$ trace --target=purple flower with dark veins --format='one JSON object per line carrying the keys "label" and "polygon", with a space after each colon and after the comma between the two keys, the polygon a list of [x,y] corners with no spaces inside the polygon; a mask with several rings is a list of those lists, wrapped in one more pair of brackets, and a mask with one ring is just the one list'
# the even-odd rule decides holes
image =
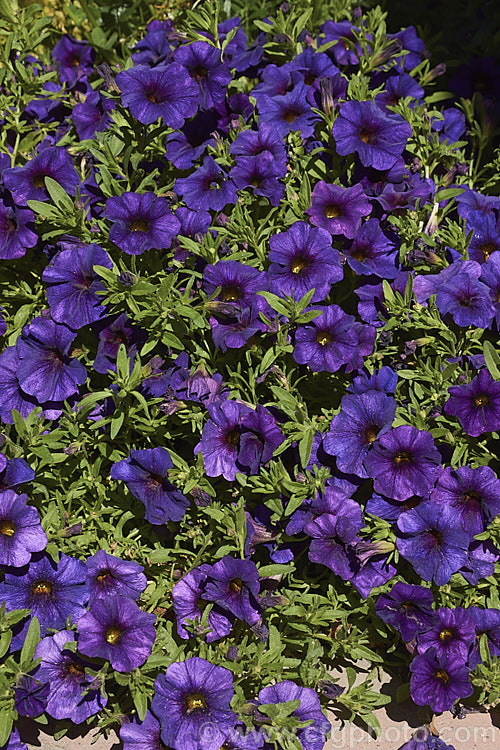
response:
{"label": "purple flower with dark veins", "polygon": [[102,599],[115,595],[128,596],[134,599],[138,599],[148,583],[143,571],[143,567],[132,560],[124,560],[109,554],[102,550],[100,550],[86,560],[87,572],[87,580],[91,600]]}
{"label": "purple flower with dark veins", "polygon": [[435,712],[448,711],[458,699],[470,696],[473,692],[473,688],[470,682],[469,670],[461,656],[454,654],[447,654],[437,655],[435,649],[431,648],[423,654],[415,657],[410,665],[411,676],[410,689],[412,699],[417,705],[422,706],[428,705]]}
{"label": "purple flower with dark veins", "polygon": [[449,398],[444,407],[445,413],[458,418],[463,430],[472,437],[477,437],[486,432],[492,432],[500,429],[500,382],[494,380],[487,369],[483,368],[479,371],[478,375],[465,385],[454,386],[448,389]]}
{"label": "purple flower with dark veins", "polygon": [[261,608],[257,599],[260,589],[259,574],[255,563],[249,560],[236,559],[227,555],[204,571],[207,577],[202,599],[215,602],[218,606],[250,625],[256,624],[261,618]]}
{"label": "purple flower with dark veins", "polygon": [[454,470],[450,467],[444,468],[438,478],[437,483],[429,499],[440,504],[445,504],[455,509],[461,520],[464,531],[470,535],[471,540],[477,535],[482,533],[495,517],[500,514],[500,481],[489,466],[481,466],[474,469],[468,466],[463,466]]}
{"label": "purple flower with dark veins", "polygon": [[384,622],[390,625],[400,632],[402,639],[406,642],[413,640],[417,635],[430,629],[436,621],[436,617],[432,607],[434,599],[431,590],[422,586],[412,585],[401,582],[397,582],[388,593],[380,596],[376,604],[376,613]]}
{"label": "purple flower with dark veins", "polygon": [[359,183],[350,188],[345,188],[335,184],[329,184],[323,181],[318,181],[313,189],[310,208],[306,212],[310,218],[311,223],[326,230],[332,235],[342,235],[349,239],[353,239],[361,226],[362,218],[369,215],[373,208]]}
{"label": "purple flower with dark veins", "polygon": [[27,494],[17,495],[12,489],[0,492],[0,564],[13,567],[19,568],[30,562],[31,553],[43,551],[47,544],[47,537],[42,528],[37,509],[26,504]]}

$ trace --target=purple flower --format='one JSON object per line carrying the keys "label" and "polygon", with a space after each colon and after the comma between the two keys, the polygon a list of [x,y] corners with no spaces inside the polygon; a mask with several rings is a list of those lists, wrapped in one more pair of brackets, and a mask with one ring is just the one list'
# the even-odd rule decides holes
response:
{"label": "purple flower", "polygon": [[226,88],[232,79],[231,72],[227,65],[222,63],[220,50],[207,42],[199,41],[187,45],[183,45],[176,50],[174,58],[177,63],[181,63],[188,72],[191,79],[198,85],[202,109],[210,109],[223,101],[226,94]]}
{"label": "purple flower", "polygon": [[120,345],[124,344],[128,357],[133,359],[137,351],[137,346],[145,341],[145,334],[139,329],[131,325],[129,320],[126,315],[122,313],[99,332],[99,342],[96,356],[94,361],[93,368],[97,373],[106,374],[109,370],[116,371],[116,359]]}
{"label": "purple flower", "polygon": [[18,730],[14,728],[11,733],[6,745],[2,746],[2,750],[28,750],[27,745],[21,741]]}
{"label": "purple flower", "polygon": [[372,274],[384,278],[393,279],[397,273],[395,262],[397,258],[397,249],[395,245],[381,230],[379,221],[374,218],[370,218],[361,226],[352,243],[343,250],[350,268],[357,274],[366,275]]}
{"label": "purple flower", "polygon": [[95,668],[95,666],[84,660],[73,651],[64,648],[65,644],[75,642],[75,632],[67,630],[62,630],[54,635],[43,638],[37,645],[34,659],[41,658],[41,662],[35,674],[36,678],[50,687],[46,709],[47,714],[56,719],[70,719],[72,723],[79,724],[100,711],[106,706],[107,698],[101,693],[99,685],[95,683],[95,677],[86,673],[85,667]]}
{"label": "purple flower", "polygon": [[47,537],[42,528],[36,508],[26,505],[27,495],[17,495],[11,488],[0,492],[0,558],[1,564],[18,568],[28,563],[31,558],[31,553],[43,551],[47,544]]}
{"label": "purple flower", "polygon": [[279,428],[273,415],[265,408],[259,404],[256,409],[244,414],[241,424],[242,428],[239,440],[237,462],[239,467],[243,467],[249,474],[257,474],[261,465],[266,464],[272,457],[276,448],[284,441],[284,436]]}
{"label": "purple flower", "polygon": [[222,476],[229,481],[234,481],[238,468],[236,464],[242,428],[243,417],[252,411],[249,407],[231,400],[228,400],[220,404],[211,404],[207,407],[210,417],[204,425],[201,439],[194,450],[195,454],[201,452],[203,456],[206,474],[210,476]]}
{"label": "purple flower", "polygon": [[143,572],[143,567],[131,560],[124,560],[109,554],[100,549],[96,554],[86,559],[87,573],[87,581],[91,601],[117,595],[130,597],[137,600],[148,583]]}
{"label": "purple flower", "polygon": [[344,156],[357,152],[364,167],[372,167],[380,171],[389,169],[394,165],[405,149],[406,144],[412,133],[411,127],[400,115],[385,113],[374,101],[353,101],[345,102],[340,105],[340,112],[333,125],[333,134],[338,154]]}
{"label": "purple flower", "polygon": [[283,195],[284,187],[279,181],[280,174],[281,170],[276,166],[276,162],[273,156],[267,152],[263,152],[259,157],[239,157],[236,166],[231,169],[229,175],[238,190],[242,190],[250,187],[255,195],[267,197],[273,206],[278,206]]}
{"label": "purple flower", "polygon": [[[316,509],[321,514],[304,524],[304,531],[313,538],[309,548],[309,559],[328,567],[345,580],[351,579],[359,567],[352,545],[361,540],[357,536],[363,525],[361,509],[356,502],[346,498],[343,492],[336,491],[332,488],[326,488],[321,508]],[[313,502],[312,510],[315,511]]]}
{"label": "purple flower", "polygon": [[136,716],[131,723],[123,724],[120,728],[120,738],[123,744],[123,750],[161,750],[165,747],[161,741],[160,734],[160,724],[150,711],[148,710],[143,721],[139,722]]}
{"label": "purple flower", "polygon": [[79,80],[84,79],[93,72],[94,67],[95,53],[94,49],[85,41],[77,40],[71,36],[66,34],[61,37],[52,50],[52,56],[58,65],[58,76],[60,81],[67,83],[71,87],[75,85]]}
{"label": "purple flower", "polygon": [[255,563],[249,560],[236,559],[226,555],[216,563],[205,570],[207,578],[202,598],[214,602],[224,610],[229,612],[239,619],[251,625],[257,624],[261,617],[261,608],[256,597],[260,590],[259,574]]}
{"label": "purple flower", "polygon": [[460,521],[453,509],[447,506],[441,506],[431,501],[426,501],[399,516],[398,525],[400,536],[397,541],[397,546],[401,555],[410,562],[415,570],[424,580],[433,581],[439,586],[446,584],[454,573],[467,563],[469,540],[468,535],[463,531]]}
{"label": "purple flower", "polygon": [[45,176],[50,177],[58,182],[61,187],[70,195],[74,195],[76,186],[81,182],[74,166],[72,158],[63,147],[48,147],[42,150],[22,167],[13,167],[4,171],[3,176],[5,187],[10,190],[16,204],[24,207],[29,199],[45,201],[50,199],[45,187]]}
{"label": "purple flower", "polygon": [[123,106],[128,108],[133,116],[140,122],[147,125],[151,124],[161,117],[166,126],[176,129],[181,128],[184,124],[185,119],[192,117],[197,111],[200,98],[199,88],[184,67],[175,62],[153,68],[140,65],[121,72],[116,76],[116,82],[121,90],[121,98]]}
{"label": "purple flower", "polygon": [[390,429],[395,415],[396,403],[394,399],[378,391],[369,391],[359,395],[345,395],[342,400],[340,413],[333,417],[329,432],[324,436],[323,447],[326,452],[336,457],[336,462],[339,469],[346,474],[354,474],[366,479],[368,475],[364,467],[363,462],[375,440]]}
{"label": "purple flower", "polygon": [[237,157],[257,157],[267,153],[271,154],[275,162],[277,174],[281,177],[285,177],[286,171],[287,155],[283,144],[283,140],[272,126],[266,123],[260,123],[257,131],[247,129],[240,132],[236,139],[230,145],[229,152]]}
{"label": "purple flower", "polygon": [[72,109],[71,116],[77,135],[80,140],[90,139],[95,137],[96,132],[102,132],[107,129],[112,121],[112,119],[109,113],[116,108],[114,100],[106,97],[97,91],[91,91],[86,97],[84,102],[78,102]]}
{"label": "purple flower", "polygon": [[353,32],[357,27],[347,21],[337,22],[328,19],[319,29],[324,36],[324,42],[338,42],[328,49],[329,56],[333,56],[336,63],[340,65],[358,65],[358,55],[362,54],[361,48]]}
{"label": "purple flower", "polygon": [[416,636],[432,627],[436,620],[435,614],[432,609],[433,601],[433,595],[431,590],[422,586],[411,585],[398,581],[392,588],[389,593],[381,595],[378,599],[376,605],[376,613],[383,621],[399,631],[403,640],[407,642],[413,640]]}
{"label": "purple flower", "polygon": [[40,620],[41,634],[45,635],[48,628],[59,629],[64,628],[69,615],[75,622],[85,611],[85,605],[88,599],[88,590],[85,580],[86,567],[84,562],[61,554],[59,562],[55,563],[48,555],[44,555],[33,561],[28,565],[5,574],[4,582],[0,584],[0,599],[5,601],[7,611],[25,608],[31,610],[31,614]]}
{"label": "purple flower", "polygon": [[[237,722],[237,716],[230,708],[230,702],[234,694],[232,678],[230,671],[198,657],[191,657],[180,663],[173,663],[167,669],[164,675],[160,673],[155,682],[155,691],[151,706],[153,712],[160,721],[162,741],[174,750],[219,750]],[[210,732],[203,732],[202,728],[210,726]]]}
{"label": "purple flower", "polygon": [[495,318],[497,329],[500,329],[500,252],[494,254],[482,267],[481,279],[488,288],[491,302],[493,303],[495,310]]}
{"label": "purple flower", "polygon": [[[187,573],[173,588],[172,593],[173,606],[177,622],[177,632],[182,639],[189,639],[193,634],[185,628],[186,620],[201,621],[203,611],[209,602],[202,597],[207,579],[207,572],[211,566],[205,564]],[[212,630],[205,635],[206,642],[213,642],[219,640],[230,633],[232,625],[231,620],[220,611],[219,607],[215,606],[209,612],[207,620],[207,628]]]}
{"label": "purple flower", "polygon": [[370,390],[374,390],[389,394],[394,394],[396,387],[398,376],[389,366],[384,366],[370,375],[362,372],[354,378],[352,382],[347,388],[348,393],[361,394]]}
{"label": "purple flower", "polygon": [[223,209],[226,204],[235,204],[237,200],[237,194],[236,187],[212,156],[206,156],[201,167],[197,167],[195,171],[186,178],[178,178],[175,183],[174,189],[182,198],[188,207],[194,210],[211,210],[219,211]]}
{"label": "purple flower", "polygon": [[495,252],[500,250],[500,228],[498,220],[494,215],[477,210],[470,212],[467,218],[467,231],[473,230],[473,234],[469,246],[468,251],[470,259],[481,264],[486,262]]}
{"label": "purple flower", "polygon": [[155,627],[156,615],[142,611],[134,600],[125,596],[115,596],[91,602],[90,610],[78,620],[79,650],[83,654],[108,660],[116,671],[128,672],[142,665],[151,653],[156,635]]}
{"label": "purple flower", "polygon": [[483,368],[467,385],[461,385],[448,388],[449,398],[445,404],[444,410],[448,414],[458,418],[463,430],[472,437],[477,437],[485,432],[492,432],[500,429],[500,383],[494,380],[487,369]]}
{"label": "purple flower", "polygon": [[306,222],[297,221],[288,230],[271,236],[269,258],[271,263],[267,273],[270,279],[270,290],[276,294],[293,296],[297,301],[310,290],[315,289],[311,302],[316,303],[326,298],[330,292],[332,285],[342,279],[343,272],[338,251],[332,248],[331,235],[323,229],[310,227]]}
{"label": "purple flower", "polygon": [[472,586],[476,586],[481,578],[485,578],[494,574],[495,564],[499,559],[500,555],[497,547],[489,540],[487,541],[475,541],[470,544],[467,560],[459,571],[462,575]]}
{"label": "purple flower", "polygon": [[386,108],[398,105],[400,99],[410,98],[418,101],[422,99],[424,95],[424,90],[410,74],[404,72],[398,75],[391,75],[387,80],[385,84],[385,90],[375,96],[375,102],[389,114],[394,114]]}
{"label": "purple flower", "polygon": [[139,255],[150,249],[168,249],[180,230],[180,222],[172,212],[166,199],[157,196],[152,192],[141,193],[127,192],[119,196],[112,197],[107,200],[105,214],[107,219],[112,222],[109,235],[111,241],[129,255]]}
{"label": "purple flower", "polygon": [[261,705],[285,703],[291,701],[300,701],[299,706],[290,714],[300,722],[309,722],[306,727],[298,729],[296,737],[304,750],[320,750],[324,747],[327,735],[331,728],[330,722],[326,718],[321,709],[319,698],[315,691],[310,688],[301,687],[290,680],[284,680],[261,690],[258,695],[258,701]]}
{"label": "purple flower", "polygon": [[70,359],[69,350],[76,334],[64,325],[58,324],[47,318],[39,316],[24,327],[16,345],[19,362],[16,373],[20,386],[25,393],[35,398],[39,403],[50,402],[60,402],[79,392],[77,388],[87,380],[87,370],[77,359]]}
{"label": "purple flower", "polygon": [[101,318],[106,311],[96,293],[105,289],[99,277],[93,270],[93,265],[99,265],[111,269],[113,264],[107,253],[96,244],[86,245],[75,245],[61,251],[43,271],[42,279],[47,285],[46,293],[51,312],[51,317],[58,323],[64,323],[72,329],[78,329]]}
{"label": "purple flower", "polygon": [[[0,417],[6,424],[13,424],[12,410],[16,409],[21,415],[25,419],[38,404],[34,398],[24,393],[21,388],[18,380],[17,373],[20,361],[16,351],[16,347],[12,346],[4,350],[0,356]],[[56,419],[61,415],[61,410],[53,408],[56,404],[51,403],[47,404],[41,404],[44,410],[44,414],[47,419]]]}
{"label": "purple flower", "polygon": [[316,122],[320,119],[312,110],[307,98],[308,86],[304,83],[298,83],[292,90],[284,94],[271,97],[264,95],[258,98],[259,122],[269,124],[276,132],[282,138],[291,132],[299,131],[303,139],[313,135]]}
{"label": "purple flower", "polygon": [[31,210],[19,208],[0,200],[0,260],[10,260],[24,256],[28,248],[34,247],[37,244],[38,236],[35,231],[34,214]]}
{"label": "purple flower", "polygon": [[353,239],[361,226],[362,217],[369,215],[372,209],[371,205],[363,191],[361,185],[357,184],[353,187],[346,188],[333,184],[328,184],[323,181],[318,181],[313,189],[310,208],[306,212],[309,216],[312,224],[325,229],[331,234],[344,236],[349,239]]}
{"label": "purple flower", "polygon": [[447,282],[439,286],[436,297],[436,305],[442,316],[450,314],[456,324],[462,327],[474,326],[483,328],[487,328],[490,322],[495,315],[495,308],[491,301],[488,287],[483,283],[465,273],[458,273]]}
{"label": "purple flower", "polygon": [[176,522],[182,520],[190,503],[179,490],[172,485],[168,478],[168,470],[174,466],[168,451],[161,446],[153,449],[131,450],[127,458],[114,464],[111,468],[110,474],[113,479],[124,481],[132,495],[145,505],[145,518],[152,524],[164,524],[171,520]]}
{"label": "purple flower", "polygon": [[473,690],[469,677],[469,671],[460,655],[448,654],[436,655],[435,649],[430,649],[423,654],[416,656],[410,664],[411,675],[410,684],[411,699],[419,706],[429,705],[434,712],[448,711],[458,699],[470,696]]}
{"label": "purple flower", "polygon": [[482,662],[479,645],[479,640],[484,633],[487,637],[487,643],[491,656],[500,656],[500,609],[482,609],[478,607],[470,607],[466,610],[474,622],[476,635],[474,647],[469,658],[469,667],[473,669]]}
{"label": "purple flower", "polygon": [[15,689],[15,708],[21,716],[36,717],[45,711],[50,690],[50,684],[44,683],[28,674],[19,676]]}
{"label": "purple flower", "polygon": [[387,432],[376,441],[365,459],[365,468],[369,476],[374,479],[374,490],[402,502],[413,495],[425,496],[433,486],[439,473],[441,464],[441,458],[430,433],[419,430],[412,426],[402,425]]}
{"label": "purple flower", "polygon": [[356,322],[353,316],[345,314],[341,307],[337,305],[312,308],[322,310],[321,314],[306,325],[298,327],[295,336],[296,344],[293,353],[294,360],[300,364],[307,364],[312,371],[320,371],[335,372],[345,365],[346,372],[363,367],[363,358],[372,352],[376,333],[373,327]]}
{"label": "purple flower", "polygon": [[313,86],[318,80],[327,77],[332,77],[338,74],[339,70],[331,61],[327,54],[315,50],[311,47],[306,47],[303,52],[295,56],[289,65],[292,70],[296,69],[300,71],[307,86]]}
{"label": "purple flower", "polygon": [[224,320],[220,321],[215,317],[211,317],[209,320],[212,330],[213,343],[224,352],[229,348],[232,349],[242,348],[250,339],[258,333],[266,330],[266,324],[261,321],[259,317],[259,311],[257,305],[238,309],[238,305],[234,305],[234,314],[228,320],[224,314]]}
{"label": "purple flower", "polygon": [[213,265],[206,265],[203,276],[203,287],[207,294],[212,296],[218,287],[222,288],[217,298],[225,303],[249,306],[255,303],[263,305],[264,299],[257,296],[257,292],[268,289],[266,275],[255,268],[236,261],[228,260],[222,260]]}
{"label": "purple flower", "polygon": [[491,468],[487,466],[481,466],[475,469],[464,465],[454,470],[450,467],[444,468],[439,476],[436,486],[431,494],[430,499],[436,502],[448,505],[456,510],[461,520],[464,531],[470,535],[471,540],[478,534],[482,533],[495,516],[500,515],[500,481],[496,476]]}
{"label": "purple flower", "polygon": [[417,638],[417,648],[419,654],[425,653],[429,648],[434,648],[438,656],[445,654],[455,654],[461,656],[465,663],[468,656],[469,651],[475,639],[475,625],[467,610],[460,607],[452,609],[441,607],[436,610],[437,622],[427,631],[419,634]]}
{"label": "purple flower", "polygon": [[429,728],[426,726],[422,726],[414,732],[410,741],[401,746],[399,750],[455,750],[452,745],[447,745],[440,739],[432,735]]}
{"label": "purple flower", "polygon": [[476,192],[465,185],[461,185],[463,192],[456,196],[457,207],[457,211],[460,217],[469,220],[469,218],[473,219],[477,219],[476,211],[480,211],[486,214],[491,215],[500,208],[500,198],[495,196],[489,196]]}

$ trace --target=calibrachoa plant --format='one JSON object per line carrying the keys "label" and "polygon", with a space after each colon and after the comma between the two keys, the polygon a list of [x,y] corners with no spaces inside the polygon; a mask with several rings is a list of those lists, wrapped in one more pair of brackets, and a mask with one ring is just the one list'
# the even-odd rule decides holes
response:
{"label": "calibrachoa plant", "polygon": [[500,317],[500,201],[491,148],[499,117],[493,61],[481,97],[465,87],[466,69],[451,80],[451,92],[435,90],[444,66],[433,67],[414,26],[390,34],[380,7],[364,13],[348,0],[324,5],[328,16],[284,4],[250,26],[213,3],[182,14],[176,24],[162,16],[134,28],[132,36],[106,35],[97,24],[84,40],[59,32],[37,7],[0,3],[3,63],[0,67],[0,335],[0,749],[25,749],[14,722],[20,717],[57,721],[56,738],[76,723],[119,733],[124,750],[322,749],[333,724],[347,715],[378,732],[374,709],[390,700],[373,688],[379,666],[404,683],[399,693],[421,708],[422,726],[404,748],[449,748],[430,730],[433,713],[494,706],[500,701],[500,599],[495,575],[500,557],[500,481],[496,474],[500,425],[500,356],[496,347]]}

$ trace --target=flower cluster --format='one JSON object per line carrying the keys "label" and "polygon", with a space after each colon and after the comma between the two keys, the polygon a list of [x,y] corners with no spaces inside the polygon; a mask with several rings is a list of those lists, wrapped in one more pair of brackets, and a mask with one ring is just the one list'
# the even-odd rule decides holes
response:
{"label": "flower cluster", "polygon": [[[291,731],[295,748],[321,750],[331,727],[324,708],[369,711],[378,703],[367,682],[354,698],[324,678],[328,667],[386,654],[389,643],[409,669],[411,700],[438,713],[462,701],[487,701],[482,673],[500,658],[500,603],[493,576],[500,557],[500,481],[494,470],[500,419],[500,359],[494,345],[500,325],[500,199],[491,196],[477,166],[486,141],[470,104],[429,110],[441,97],[426,90],[436,76],[414,27],[389,35],[381,9],[323,21],[317,29],[284,8],[259,23],[257,39],[250,40],[238,16],[221,21],[201,12],[198,26],[175,28],[169,19],[152,21],[119,66],[103,45],[62,35],[46,57],[13,51],[2,85],[7,96],[25,62],[32,97],[21,110],[5,110],[0,158],[0,281],[6,292],[0,318],[0,659],[6,656],[8,714],[116,727],[125,750],[217,750],[270,747]],[[30,129],[31,141],[20,140],[10,120],[13,111]],[[23,747],[15,728],[5,748]]]}

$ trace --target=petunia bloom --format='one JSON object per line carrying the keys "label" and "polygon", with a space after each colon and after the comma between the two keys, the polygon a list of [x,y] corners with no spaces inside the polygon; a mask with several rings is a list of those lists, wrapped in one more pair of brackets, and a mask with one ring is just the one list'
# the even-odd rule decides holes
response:
{"label": "petunia bloom", "polygon": [[206,570],[207,581],[206,581],[202,599],[215,602],[218,606],[252,626],[261,619],[261,608],[257,599],[260,588],[259,575],[255,563],[249,560],[236,559],[227,555]]}
{"label": "petunia bloom", "polygon": [[[160,722],[162,741],[174,750],[219,750],[237,722],[237,715],[230,709],[230,702],[234,694],[232,676],[229,670],[215,665],[199,657],[191,657],[182,662],[171,664],[166,670],[165,674],[160,674],[155,681],[155,693],[152,700],[151,709]],[[211,731],[201,731],[208,725]]]}
{"label": "petunia bloom", "polygon": [[39,552],[45,549],[47,542],[47,537],[42,528],[37,509],[26,504],[27,495],[17,495],[12,489],[0,492],[0,561],[2,565],[20,567],[30,562],[32,552]]}
{"label": "petunia bloom", "polygon": [[45,711],[50,716],[56,719],[70,719],[73,724],[80,724],[106,707],[107,699],[101,692],[99,685],[95,684],[95,677],[86,673],[86,667],[95,668],[95,666],[82,658],[72,650],[64,648],[65,644],[75,642],[75,632],[67,630],[62,630],[52,636],[45,637],[37,644],[34,659],[40,658],[41,662],[35,673],[37,679],[50,686],[47,704]]}
{"label": "petunia bloom", "polygon": [[157,525],[166,523],[170,520],[179,521],[183,518],[190,502],[168,479],[168,470],[174,466],[168,451],[161,446],[153,449],[131,450],[127,458],[114,464],[111,468],[110,474],[113,479],[124,481],[134,497],[144,504],[146,520]]}
{"label": "petunia bloom", "polygon": [[318,695],[310,688],[302,687],[290,680],[285,680],[264,688],[258,693],[258,704],[278,704],[298,700],[299,704],[290,715],[302,722],[309,722],[307,726],[297,730],[296,738],[304,750],[320,750],[324,747],[327,735],[331,728],[330,722],[326,718],[322,711]]}
{"label": "petunia bloom", "polygon": [[6,169],[3,174],[5,186],[10,190],[17,206],[25,206],[28,200],[36,200],[45,201],[50,198],[45,186],[45,177],[52,177],[70,195],[74,195],[76,188],[80,181],[71,156],[64,148],[55,146],[43,149],[34,157],[23,166]]}
{"label": "petunia bloom", "polygon": [[147,582],[142,566],[132,560],[124,560],[109,554],[100,549],[96,554],[86,559],[87,573],[87,580],[91,600],[102,599],[115,595],[128,596],[134,599],[138,599],[142,592],[146,588]]}
{"label": "petunia bloom", "polygon": [[318,181],[313,190],[311,198],[311,206],[306,212],[309,216],[312,224],[322,228],[334,235],[342,235],[348,239],[353,239],[361,226],[362,218],[370,214],[372,210],[372,206],[364,193],[360,183],[350,188],[345,188],[335,184],[329,184],[323,181]]}
{"label": "petunia bloom", "polygon": [[78,646],[81,653],[93,657],[98,657],[108,660],[116,671],[128,672],[142,665],[150,655],[156,636],[155,624],[156,615],[142,611],[134,600],[126,596],[116,596],[91,602],[90,610],[78,620],[78,629],[79,637]]}
{"label": "petunia bloom", "polygon": [[462,657],[466,662],[469,651],[475,640],[475,625],[467,610],[461,607],[450,609],[446,607],[441,607],[436,610],[436,623],[428,630],[418,635],[417,640],[417,649],[419,654],[424,653],[430,648],[434,648],[438,656],[442,654],[456,654]]}
{"label": "petunia bloom", "polygon": [[487,369],[483,368],[467,385],[454,386],[448,389],[449,398],[444,407],[445,413],[458,418],[463,429],[469,436],[476,437],[486,432],[492,432],[500,429],[500,382],[494,380]]}
{"label": "petunia bloom", "polygon": [[388,593],[380,596],[376,604],[376,613],[384,622],[390,625],[400,632],[402,639],[407,642],[413,640],[417,635],[430,629],[436,621],[436,616],[432,609],[433,601],[433,595],[431,590],[422,586],[412,585],[401,582],[397,582]]}
{"label": "petunia bloom", "polygon": [[[200,621],[204,610],[209,602],[202,597],[207,580],[207,571],[212,567],[206,563],[186,574],[172,589],[173,606],[177,622],[177,632],[182,639],[189,639],[193,634],[185,627],[187,620]],[[208,613],[207,626],[210,630],[205,637],[207,642],[214,642],[228,635],[231,630],[232,622],[222,610],[215,604]]]}
{"label": "petunia bloom", "polygon": [[147,125],[154,123],[160,117],[167,127],[178,129],[184,125],[185,119],[192,117],[197,111],[200,99],[200,95],[198,87],[187,71],[180,63],[175,62],[165,65],[160,65],[154,68],[143,65],[139,65],[119,73],[116,77],[116,82],[121,90],[121,98],[123,106],[129,109],[132,115],[140,122]]}
{"label": "petunia bloom", "polygon": [[429,705],[434,712],[448,711],[458,699],[470,696],[474,692],[469,677],[469,671],[461,656],[455,654],[437,655],[435,650],[431,648],[423,654],[415,657],[410,665],[411,676],[410,683],[410,689],[412,700],[419,706]]}
{"label": "petunia bloom", "polygon": [[415,570],[424,580],[433,581],[439,586],[446,584],[454,573],[467,563],[468,556],[469,538],[464,531],[454,509],[446,506],[441,507],[430,501],[425,501],[416,507],[401,514],[398,520],[399,537],[396,543],[400,554],[410,562]]}
{"label": "petunia bloom", "polygon": [[16,345],[19,362],[16,373],[20,385],[24,392],[33,397],[41,404],[51,401],[60,402],[77,393],[79,388],[87,379],[87,370],[76,358],[70,359],[69,350],[76,334],[63,324],[59,324],[40,315],[24,327]]}
{"label": "petunia bloom", "polygon": [[450,467],[444,468],[438,478],[437,484],[431,494],[430,500],[453,507],[460,517],[464,531],[470,535],[471,539],[478,534],[482,533],[495,517],[500,514],[500,481],[489,466],[481,466],[474,469],[468,466],[462,466],[454,470]]}
{"label": "petunia bloom", "polygon": [[109,198],[106,203],[105,217],[112,223],[109,234],[110,240],[126,253],[130,255],[139,255],[149,249],[168,249],[180,230],[180,222],[172,212],[166,199],[158,196],[151,192],[140,193],[126,192],[121,195]]}

